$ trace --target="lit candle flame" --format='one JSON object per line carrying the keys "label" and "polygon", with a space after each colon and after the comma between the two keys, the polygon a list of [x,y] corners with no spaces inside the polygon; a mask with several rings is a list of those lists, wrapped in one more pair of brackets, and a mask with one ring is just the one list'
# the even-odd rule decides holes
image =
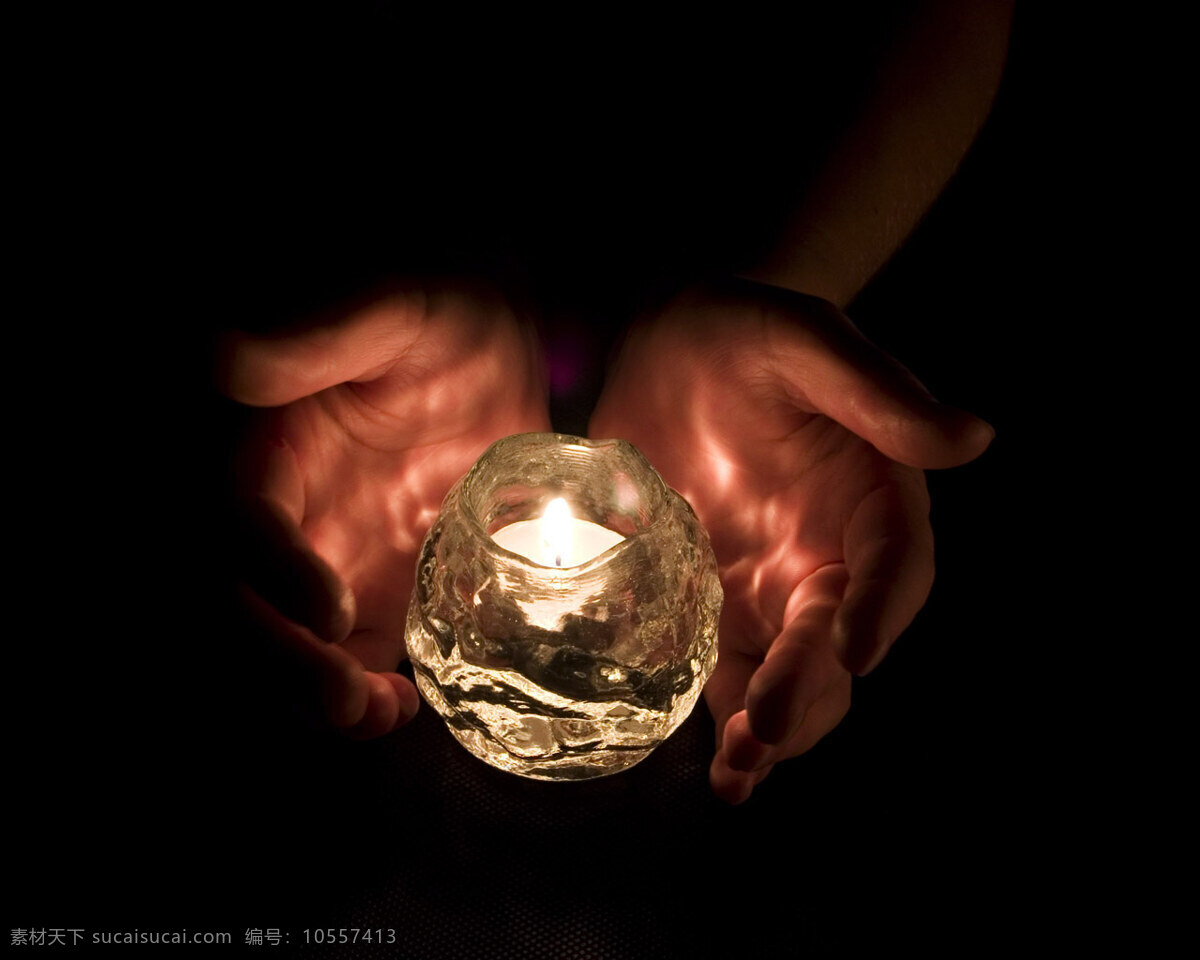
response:
{"label": "lit candle flame", "polygon": [[544,556],[543,565],[563,566],[563,557],[570,557],[572,553],[572,533],[571,526],[572,516],[567,502],[562,498],[555,498],[548,503],[542,518],[542,544]]}

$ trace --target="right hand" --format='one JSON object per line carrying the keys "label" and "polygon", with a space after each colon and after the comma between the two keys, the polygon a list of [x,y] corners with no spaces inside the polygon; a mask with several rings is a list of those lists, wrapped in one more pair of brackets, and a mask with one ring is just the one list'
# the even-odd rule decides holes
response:
{"label": "right hand", "polygon": [[549,430],[544,373],[533,327],[494,288],[478,282],[397,283],[364,299],[320,325],[291,334],[262,336],[233,332],[224,337],[219,363],[220,386],[230,398],[262,409],[239,461],[239,492],[245,536],[239,591],[246,611],[278,653],[307,678],[308,696],[330,724],[360,738],[384,734],[412,717],[420,701],[412,683],[395,671],[404,654],[404,628],[418,550],[449,488],[493,441],[513,433]]}

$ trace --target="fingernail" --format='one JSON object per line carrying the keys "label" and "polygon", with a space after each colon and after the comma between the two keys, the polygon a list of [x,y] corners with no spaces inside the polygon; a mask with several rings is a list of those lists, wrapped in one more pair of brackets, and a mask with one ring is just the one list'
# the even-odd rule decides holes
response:
{"label": "fingernail", "polygon": [[886,653],[888,648],[879,641],[878,633],[879,607],[864,598],[850,604],[844,605],[833,627],[834,648],[843,667],[853,675],[862,676],[874,669]]}
{"label": "fingernail", "polygon": [[710,771],[710,784],[715,795],[724,802],[732,806],[736,806],[745,802],[751,794],[754,784],[750,777],[732,775],[728,772],[720,770],[720,765],[718,760]]}
{"label": "fingernail", "polygon": [[732,769],[744,772],[752,772],[763,765],[770,751],[769,747],[749,738],[741,740],[732,746],[727,757],[727,763]]}
{"label": "fingernail", "polygon": [[853,674],[860,677],[866,676],[876,669],[883,660],[887,653],[887,649],[880,649],[876,648],[871,656],[866,660],[865,664],[850,671]]}
{"label": "fingernail", "polygon": [[418,712],[421,698],[415,689],[410,687],[405,690],[398,690],[399,700],[399,715],[393,729],[406,724],[414,718]]}

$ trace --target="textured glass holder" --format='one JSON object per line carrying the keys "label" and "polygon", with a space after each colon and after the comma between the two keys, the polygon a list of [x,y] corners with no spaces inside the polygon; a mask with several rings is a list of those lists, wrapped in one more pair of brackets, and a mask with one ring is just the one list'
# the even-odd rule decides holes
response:
{"label": "textured glass holder", "polygon": [[[421,694],[443,717],[454,736],[473,754],[499,768],[528,777],[550,780],[586,779],[620,772],[643,759],[687,718],[716,663],[718,622],[723,596],[709,539],[686,500],[668,487],[636,448],[622,440],[595,441],[557,434],[523,434],[497,441],[450,491],[422,546],[406,628],[407,647]],[[565,498],[574,517],[604,526],[627,538],[590,560],[571,567],[544,566],[498,545],[490,535],[512,523],[541,517],[549,501]]]}

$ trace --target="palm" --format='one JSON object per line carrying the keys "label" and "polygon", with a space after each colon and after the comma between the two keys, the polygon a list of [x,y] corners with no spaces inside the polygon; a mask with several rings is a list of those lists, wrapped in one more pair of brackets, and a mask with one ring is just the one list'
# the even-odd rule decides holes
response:
{"label": "palm", "polygon": [[491,442],[513,433],[548,429],[542,370],[534,336],[493,291],[459,288],[381,298],[333,326],[282,340],[239,338],[232,351],[230,392],[248,402],[270,406],[247,454],[260,477],[259,495],[276,505],[353,596],[353,624],[340,646],[370,672],[393,672],[403,655],[405,620],[419,546],[447,491]]}
{"label": "palm", "polygon": [[[282,433],[295,451],[307,495],[301,528],[318,554],[325,558],[355,595],[357,614],[353,632],[344,644],[370,670],[394,670],[403,644],[403,627],[412,586],[417,552],[446,492],[492,441],[513,433],[547,429],[543,415],[515,404],[497,403],[481,417],[472,409],[479,401],[504,395],[500,385],[456,381],[450,368],[420,382],[398,384],[385,379],[367,384],[344,384],[292,404],[283,414]],[[440,429],[415,432],[405,422],[406,412],[414,408],[414,395],[444,392],[448,401],[444,408],[427,411]]]}

